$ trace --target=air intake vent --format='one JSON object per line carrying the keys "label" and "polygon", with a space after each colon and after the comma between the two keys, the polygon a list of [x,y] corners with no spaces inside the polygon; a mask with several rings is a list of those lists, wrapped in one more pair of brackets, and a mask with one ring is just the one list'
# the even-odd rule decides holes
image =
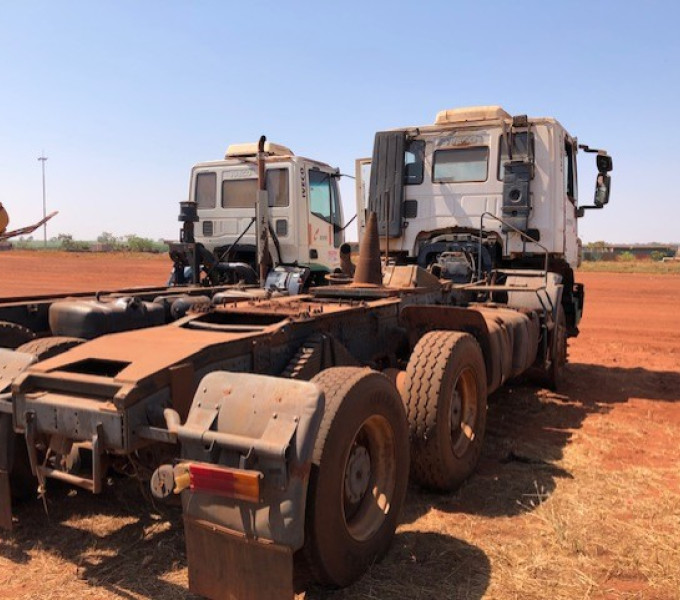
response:
{"label": "air intake vent", "polygon": [[213,235],[213,222],[211,221],[203,221],[202,226],[202,230],[203,236],[205,236],[209,237]]}

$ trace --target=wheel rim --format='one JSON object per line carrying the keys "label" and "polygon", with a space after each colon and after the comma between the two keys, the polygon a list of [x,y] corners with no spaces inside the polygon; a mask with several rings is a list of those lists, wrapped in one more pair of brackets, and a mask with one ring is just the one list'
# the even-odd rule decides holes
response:
{"label": "wheel rim", "polygon": [[456,381],[451,401],[449,418],[452,449],[455,457],[462,458],[475,438],[475,426],[477,418],[477,384],[473,370],[466,367],[459,375]]}
{"label": "wheel rim", "polygon": [[355,435],[346,456],[343,483],[341,487],[341,500],[346,528],[350,535],[357,541],[369,540],[383,524],[389,513],[396,482],[396,449],[394,433],[387,419],[379,415],[373,415],[360,426]]}

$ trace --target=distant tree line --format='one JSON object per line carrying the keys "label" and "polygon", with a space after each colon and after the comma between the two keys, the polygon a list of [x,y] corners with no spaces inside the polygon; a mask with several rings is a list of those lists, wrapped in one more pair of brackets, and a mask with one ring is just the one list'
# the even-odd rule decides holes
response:
{"label": "distant tree line", "polygon": [[641,244],[614,244],[603,241],[596,241],[584,245],[583,250],[583,259],[587,261],[618,261],[627,262],[641,259],[645,259],[655,261],[660,261],[667,257],[674,257],[678,251],[678,246],[673,244],[663,244],[654,242]]}
{"label": "distant tree line", "polygon": [[[59,234],[55,237],[50,238],[47,244],[48,249],[75,252],[88,252],[92,251],[105,252],[135,252],[162,253],[168,251],[168,245],[162,240],[154,240],[133,234],[121,236],[116,236],[109,232],[102,232],[95,241],[77,240],[70,234]],[[45,246],[43,240],[35,240],[32,235],[13,240],[13,246],[22,249],[41,249]]]}

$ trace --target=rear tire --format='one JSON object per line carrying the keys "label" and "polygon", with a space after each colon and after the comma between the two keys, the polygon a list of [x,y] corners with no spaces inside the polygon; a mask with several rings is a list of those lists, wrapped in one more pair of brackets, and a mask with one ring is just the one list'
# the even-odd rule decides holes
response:
{"label": "rear tire", "polygon": [[424,487],[440,491],[453,491],[474,471],[481,452],[485,431],[487,404],[486,372],[481,348],[472,336],[466,333],[446,331],[433,331],[425,334],[416,345],[407,366],[403,393],[408,419],[411,443],[411,477]]}
{"label": "rear tire", "polygon": [[5,321],[0,321],[0,348],[15,349],[25,343],[34,338],[35,334],[29,329],[18,324]]}
{"label": "rear tire", "polygon": [[60,336],[55,336],[36,339],[23,344],[16,349],[17,351],[35,355],[38,362],[42,361],[60,354],[78,345],[82,344],[85,340],[80,338]]}
{"label": "rear tire", "polygon": [[349,367],[337,367],[325,370],[312,379],[325,393],[325,410],[314,451],[305,521],[305,541],[303,552],[312,573],[319,583],[340,587],[347,586],[360,577],[370,565],[386,553],[394,534],[407,488],[409,464],[408,432],[404,410],[399,394],[390,381],[381,374],[369,369]]}
{"label": "rear tire", "polygon": [[566,316],[563,306],[559,305],[557,312],[557,320],[554,327],[550,347],[550,364],[546,373],[546,384],[551,390],[556,391],[560,387],[564,370],[567,360],[567,337]]}

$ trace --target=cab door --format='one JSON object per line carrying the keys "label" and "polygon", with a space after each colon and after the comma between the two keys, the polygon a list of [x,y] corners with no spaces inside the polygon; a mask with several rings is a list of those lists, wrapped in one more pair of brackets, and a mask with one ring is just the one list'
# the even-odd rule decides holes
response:
{"label": "cab door", "polygon": [[307,177],[309,193],[309,225],[308,238],[310,257],[310,263],[324,266],[330,270],[339,266],[339,249],[344,240],[343,222],[341,204],[336,180],[333,173],[321,170],[317,167],[310,167],[307,172]]}
{"label": "cab door", "polygon": [[564,140],[563,163],[564,191],[564,198],[563,202],[564,210],[564,232],[563,251],[567,262],[575,267],[578,260],[578,240],[577,221],[578,199],[577,162],[576,156],[578,147],[576,141],[565,134]]}

